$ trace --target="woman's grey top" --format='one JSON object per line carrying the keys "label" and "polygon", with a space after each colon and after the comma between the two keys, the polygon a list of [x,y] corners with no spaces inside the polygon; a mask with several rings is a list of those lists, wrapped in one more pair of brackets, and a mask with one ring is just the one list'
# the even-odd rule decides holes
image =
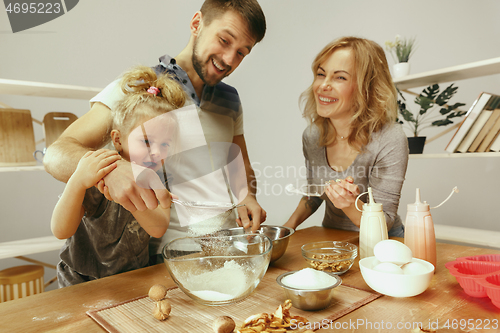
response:
{"label": "woman's grey top", "polygon": [[[357,156],[352,164],[346,170],[334,171],[327,162],[326,147],[319,145],[319,129],[313,124],[307,127],[303,133],[303,151],[305,159],[309,184],[322,184],[330,180],[343,179],[350,176],[354,179],[354,184],[358,185],[360,193],[367,191],[371,186],[375,202],[382,204],[386,219],[388,232],[392,229],[401,227],[402,223],[397,213],[402,188],[408,161],[408,149],[407,138],[400,124],[385,125],[379,132],[373,133],[371,140]],[[359,231],[359,228],[354,225],[341,209],[336,208],[324,193],[320,200],[326,201],[325,215],[322,225],[325,227],[346,230]],[[359,198],[366,202],[366,195]]]}

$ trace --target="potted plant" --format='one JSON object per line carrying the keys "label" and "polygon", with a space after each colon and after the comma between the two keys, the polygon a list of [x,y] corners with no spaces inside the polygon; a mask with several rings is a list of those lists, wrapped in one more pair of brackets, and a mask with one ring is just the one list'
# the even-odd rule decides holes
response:
{"label": "potted plant", "polygon": [[388,41],[385,42],[386,49],[391,55],[395,63],[393,67],[393,77],[396,78],[408,75],[410,71],[410,67],[409,60],[413,53],[415,49],[414,47],[416,38],[403,39],[397,34],[394,42]]}
{"label": "potted plant", "polygon": [[402,93],[398,90],[399,95],[398,102],[399,116],[397,121],[411,130],[413,137],[408,137],[408,141],[410,149],[410,153],[422,153],[426,138],[418,136],[423,129],[433,126],[446,126],[454,123],[452,119],[464,116],[466,112],[457,109],[466,104],[462,103],[447,104],[457,91],[459,87],[454,87],[453,83],[441,92],[438,84],[431,85],[427,87],[416,97],[414,101],[419,107],[419,111],[415,114],[407,108],[406,100]]}

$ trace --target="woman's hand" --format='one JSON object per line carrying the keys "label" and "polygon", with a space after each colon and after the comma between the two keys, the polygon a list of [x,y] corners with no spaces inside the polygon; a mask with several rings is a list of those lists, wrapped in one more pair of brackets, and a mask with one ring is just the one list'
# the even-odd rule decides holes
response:
{"label": "woman's hand", "polygon": [[335,182],[331,181],[329,186],[325,187],[325,192],[327,196],[334,205],[336,207],[340,209],[344,209],[352,206],[355,202],[357,197],[360,193],[359,189],[357,185],[353,184],[353,178],[350,176],[343,180],[338,179]]}
{"label": "woman's hand", "polygon": [[99,181],[116,167],[116,161],[121,159],[120,155],[116,151],[105,149],[99,149],[101,150],[87,152],[80,160],[72,178],[78,181],[79,184],[87,189],[96,185]]}

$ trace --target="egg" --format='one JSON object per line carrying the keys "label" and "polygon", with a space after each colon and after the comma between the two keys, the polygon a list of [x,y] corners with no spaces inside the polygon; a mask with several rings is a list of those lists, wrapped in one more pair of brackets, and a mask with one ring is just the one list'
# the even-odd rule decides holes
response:
{"label": "egg", "polygon": [[427,268],[422,264],[418,262],[411,262],[407,264],[405,264],[402,268],[403,274],[408,275],[414,275],[425,274],[429,272],[429,269]]}
{"label": "egg", "polygon": [[385,273],[396,274],[403,274],[403,270],[398,266],[392,263],[384,262],[374,266],[373,270],[374,270]]}
{"label": "egg", "polygon": [[373,268],[374,267],[381,263],[378,259],[374,258],[372,264],[372,270]]}
{"label": "egg", "polygon": [[412,252],[410,248],[404,244],[398,241],[394,240],[384,240],[377,243],[374,247],[374,255],[380,262],[385,263],[392,263],[400,265],[410,262],[412,258]]}

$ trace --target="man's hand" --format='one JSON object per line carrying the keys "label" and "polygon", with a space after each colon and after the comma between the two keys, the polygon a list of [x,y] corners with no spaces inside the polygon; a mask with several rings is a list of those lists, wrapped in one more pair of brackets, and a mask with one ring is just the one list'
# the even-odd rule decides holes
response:
{"label": "man's hand", "polygon": [[[133,165],[125,160],[119,160],[116,169],[105,177],[103,182],[99,182],[98,187],[99,191],[105,195],[107,199],[118,203],[130,212],[135,212],[136,210],[143,211],[147,209],[153,210],[158,207],[158,201],[163,209],[169,208],[171,204],[171,195],[154,171],[137,165]],[[138,175],[136,181],[134,174]]]}
{"label": "man's hand", "polygon": [[256,200],[252,195],[248,195],[240,204],[245,204],[245,206],[238,208],[238,212],[239,218],[235,219],[238,224],[246,229],[251,228],[251,232],[256,232],[260,227],[261,223],[265,222],[267,215],[266,211],[260,206]]}

